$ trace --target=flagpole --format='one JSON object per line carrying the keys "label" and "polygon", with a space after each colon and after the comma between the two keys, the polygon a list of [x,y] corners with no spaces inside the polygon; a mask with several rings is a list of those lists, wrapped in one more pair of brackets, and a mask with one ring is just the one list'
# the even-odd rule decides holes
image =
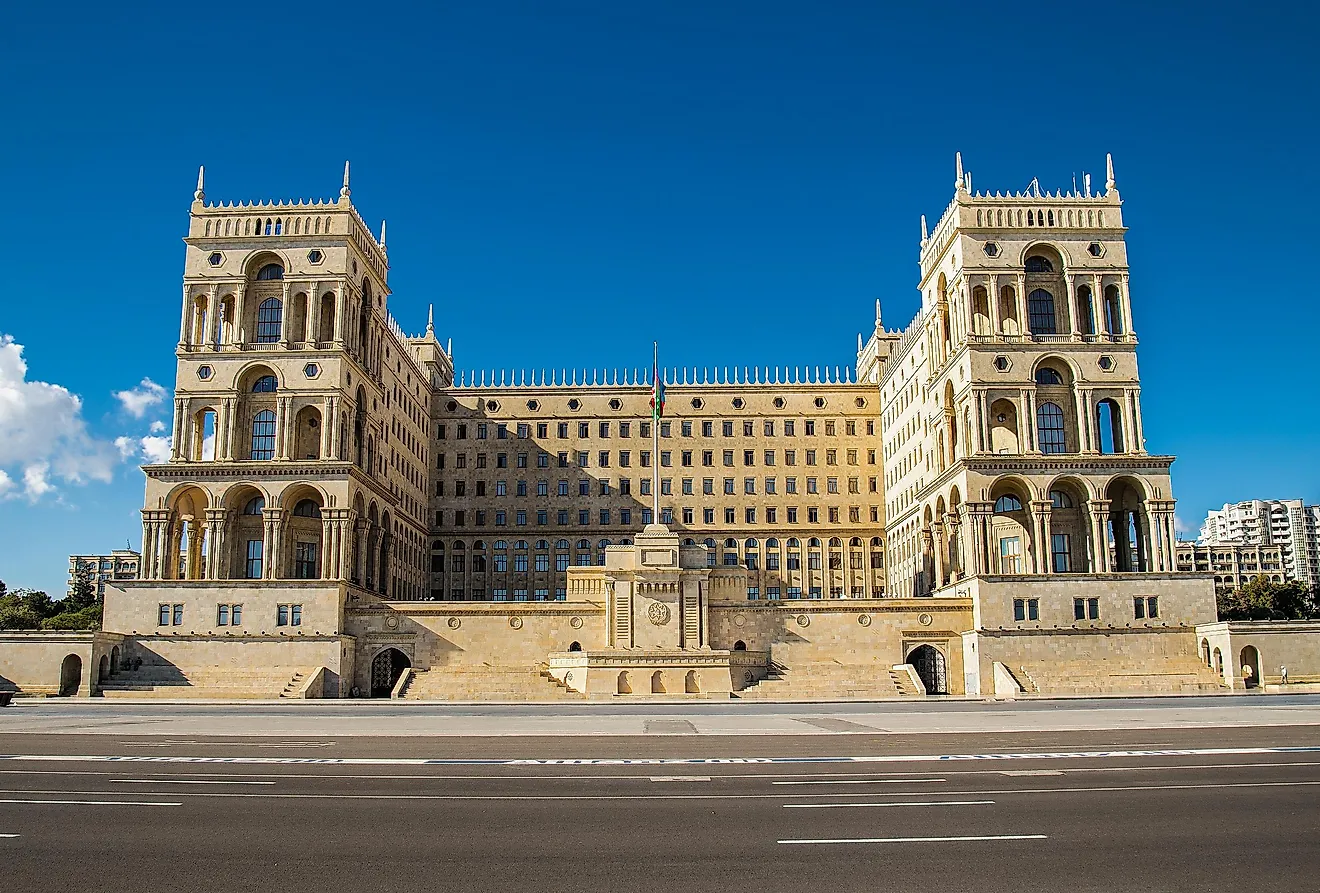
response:
{"label": "flagpole", "polygon": [[653,345],[653,433],[652,471],[653,509],[653,523],[660,524],[659,477],[660,454],[659,456],[660,390],[658,359],[658,340]]}

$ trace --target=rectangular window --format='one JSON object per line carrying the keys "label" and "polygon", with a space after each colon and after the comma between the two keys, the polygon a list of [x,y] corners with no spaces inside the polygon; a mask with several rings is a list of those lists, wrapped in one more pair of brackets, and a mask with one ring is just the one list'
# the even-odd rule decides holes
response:
{"label": "rectangular window", "polygon": [[693,433],[693,425],[691,421],[683,421],[681,424],[681,435],[684,437],[691,437]]}
{"label": "rectangular window", "polygon": [[578,466],[584,468],[589,467],[589,453],[585,451],[579,451],[577,454],[577,462]]}
{"label": "rectangular window", "polygon": [[1070,535],[1066,533],[1053,533],[1051,537],[1052,566],[1055,573],[1066,573],[1071,571],[1070,540]]}
{"label": "rectangular window", "polygon": [[745,510],[745,524],[756,524],[756,509],[753,507],[747,507]]}
{"label": "rectangular window", "polygon": [[706,420],[708,421],[702,421],[701,426],[701,435],[704,437],[713,437],[713,422]]}
{"label": "rectangular window", "polygon": [[538,439],[546,439],[548,436],[548,424],[543,422],[541,423],[537,423],[536,430],[536,435]]}
{"label": "rectangular window", "polygon": [[590,496],[590,479],[579,479],[579,496]]}
{"label": "rectangular window", "polygon": [[660,423],[660,436],[666,438],[671,437],[671,422],[665,421]]}
{"label": "rectangular window", "polygon": [[543,509],[537,511],[537,524],[542,527],[548,523],[548,511]]}
{"label": "rectangular window", "polygon": [[162,626],[166,626],[170,624],[171,606],[167,604],[159,604],[158,621],[158,625]]}
{"label": "rectangular window", "polygon": [[302,617],[302,604],[294,604],[290,606],[290,625],[295,626],[300,626]]}
{"label": "rectangular window", "polygon": [[660,461],[661,467],[672,467],[672,455],[670,451],[666,450],[660,452]]}
{"label": "rectangular window", "polygon": [[517,526],[526,526],[527,522],[527,514],[525,510],[517,510],[515,518],[515,522]]}
{"label": "rectangular window", "polygon": [[619,436],[622,438],[626,438],[630,436],[630,422],[619,422]]}
{"label": "rectangular window", "polygon": [[578,522],[580,526],[585,526],[589,524],[589,509],[580,509],[578,513]]}
{"label": "rectangular window", "polygon": [[569,522],[569,511],[566,509],[561,509],[557,511],[557,524],[561,525],[567,525]]}
{"label": "rectangular window", "polygon": [[556,553],[555,562],[555,570],[561,572],[565,572],[569,566],[569,554],[566,552]]}
{"label": "rectangular window", "polygon": [[561,451],[557,453],[557,466],[563,468],[569,466],[569,454],[565,451]]}
{"label": "rectangular window", "polygon": [[175,626],[180,626],[183,622],[183,618],[184,606],[181,604],[174,604],[172,607],[172,624]]}
{"label": "rectangular window", "polygon": [[815,429],[815,420],[806,420],[804,423],[804,434],[807,436],[814,436],[816,432]]}
{"label": "rectangular window", "polygon": [[618,493],[621,495],[630,495],[631,491],[631,479],[625,478],[621,478],[618,482]]}
{"label": "rectangular window", "polygon": [[1076,620],[1099,620],[1099,598],[1074,598],[1074,616]]}
{"label": "rectangular window", "polygon": [[1145,608],[1145,597],[1133,597],[1133,606],[1134,618],[1140,620],[1145,619],[1146,615]]}
{"label": "rectangular window", "polygon": [[714,465],[713,458],[713,451],[709,450],[704,450],[702,453],[702,465],[706,467],[710,467]]}
{"label": "rectangular window", "polygon": [[631,510],[626,508],[622,508],[619,510],[620,524],[623,526],[627,526],[631,524]]}
{"label": "rectangular window", "polygon": [[1022,562],[1021,537],[1013,537],[1001,537],[1000,542],[1000,573],[1007,574],[1022,574]]}
{"label": "rectangular window", "polygon": [[276,626],[285,626],[289,625],[289,605],[281,604],[277,606],[277,615]]}
{"label": "rectangular window", "polygon": [[1024,621],[1026,618],[1025,599],[1018,598],[1013,600],[1014,621]]}
{"label": "rectangular window", "polygon": [[727,467],[732,467],[734,464],[734,450],[723,450],[722,457],[723,465]]}
{"label": "rectangular window", "polygon": [[619,456],[619,465],[622,467],[630,467],[630,451],[620,451]]}
{"label": "rectangular window", "polygon": [[785,450],[785,465],[790,466],[796,465],[796,450]]}
{"label": "rectangular window", "polygon": [[685,467],[692,467],[693,463],[693,451],[689,450],[683,450],[681,453],[681,464]]}
{"label": "rectangular window", "polygon": [[295,542],[295,578],[300,579],[317,579],[319,575],[317,567],[318,547],[317,542]]}
{"label": "rectangular window", "polygon": [[747,596],[748,600],[760,600],[760,593],[759,586],[747,586]]}
{"label": "rectangular window", "polygon": [[660,483],[662,495],[672,495],[672,479],[668,478],[663,478]]}
{"label": "rectangular window", "polygon": [[515,553],[514,558],[514,572],[526,572],[528,568],[528,556],[524,553]]}
{"label": "rectangular window", "polygon": [[766,523],[773,524],[777,523],[777,508],[773,507],[768,507],[765,509],[766,515]]}
{"label": "rectangular window", "polygon": [[603,421],[598,423],[599,438],[609,438],[610,434],[610,423],[607,421]]}
{"label": "rectangular window", "polygon": [[787,523],[790,523],[794,524],[798,522],[798,511],[796,507],[788,507],[786,511],[787,517]]}
{"label": "rectangular window", "polygon": [[703,524],[710,525],[715,523],[715,512],[713,508],[703,508]]}
{"label": "rectangular window", "polygon": [[692,478],[683,478],[681,484],[681,491],[683,495],[693,495],[694,491],[694,482]]}
{"label": "rectangular window", "polygon": [[744,479],[744,493],[747,495],[756,495],[756,478],[749,477]]}
{"label": "rectangular window", "polygon": [[233,604],[230,611],[231,619],[230,626],[240,626],[242,623],[242,604]]}
{"label": "rectangular window", "polygon": [[732,507],[726,507],[724,510],[724,523],[728,524],[732,524],[736,523],[736,510]]}
{"label": "rectangular window", "polygon": [[793,437],[795,434],[795,424],[794,420],[784,420],[784,435],[788,437]]}
{"label": "rectangular window", "polygon": [[607,451],[599,451],[598,456],[598,466],[603,468],[609,466],[610,453]]}
{"label": "rectangular window", "polygon": [[538,572],[544,572],[549,570],[549,555],[546,553],[537,553],[534,558],[534,569]]}
{"label": "rectangular window", "polygon": [[246,548],[245,578],[250,579],[262,579],[263,540],[248,540]]}
{"label": "rectangular window", "polygon": [[727,495],[733,495],[735,492],[735,482],[733,478],[725,478],[723,481],[723,492]]}
{"label": "rectangular window", "polygon": [[526,423],[517,423],[517,435],[519,439],[526,439],[530,437],[530,425]]}

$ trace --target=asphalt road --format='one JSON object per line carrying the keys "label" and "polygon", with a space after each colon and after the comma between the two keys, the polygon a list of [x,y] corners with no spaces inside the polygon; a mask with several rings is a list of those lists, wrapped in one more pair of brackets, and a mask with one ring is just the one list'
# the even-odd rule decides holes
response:
{"label": "asphalt road", "polygon": [[239,736],[185,739],[156,735],[0,734],[0,889],[24,891],[670,891],[674,889],[940,891],[1316,891],[1320,886],[1320,737],[1318,726],[1237,727],[998,734],[868,735],[844,731],[816,736],[692,736],[679,730],[611,738],[352,737],[299,740]]}

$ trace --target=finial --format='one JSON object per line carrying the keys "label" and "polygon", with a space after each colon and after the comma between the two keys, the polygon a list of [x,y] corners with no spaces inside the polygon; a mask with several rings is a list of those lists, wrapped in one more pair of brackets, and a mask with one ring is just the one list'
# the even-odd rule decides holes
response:
{"label": "finial", "polygon": [[453,353],[452,346],[452,336],[447,339],[446,353],[450,358],[452,364]]}
{"label": "finial", "polygon": [[1106,192],[1115,189],[1116,185],[1113,166],[1112,154],[1107,153],[1106,158]]}
{"label": "finial", "polygon": [[428,306],[428,316],[426,330],[426,335],[434,338],[433,311],[433,303]]}
{"label": "finial", "polygon": [[926,216],[923,214],[920,219],[921,223],[921,245],[924,249],[928,241],[928,234]]}
{"label": "finial", "polygon": [[340,196],[343,198],[347,198],[352,194],[349,186],[350,170],[349,161],[346,161],[344,166],[343,183],[340,192]]}
{"label": "finial", "polygon": [[205,197],[204,188],[204,166],[199,166],[199,170],[196,189],[194,195],[195,201],[203,201]]}
{"label": "finial", "polygon": [[956,172],[955,190],[961,192],[966,191],[967,187],[965,180],[961,155],[960,151],[955,154]]}
{"label": "finial", "polygon": [[877,327],[881,326],[882,314],[881,300],[877,298],[875,302],[875,316]]}
{"label": "finial", "polygon": [[1091,197],[1091,177],[1090,173],[1084,173],[1083,176],[1084,190],[1084,194],[1087,198]]}
{"label": "finial", "polygon": [[859,355],[863,349],[863,341],[862,334],[859,332],[857,336],[857,351]]}
{"label": "finial", "polygon": [[379,243],[381,248],[384,249],[386,248],[386,222],[383,218],[382,222],[380,242]]}

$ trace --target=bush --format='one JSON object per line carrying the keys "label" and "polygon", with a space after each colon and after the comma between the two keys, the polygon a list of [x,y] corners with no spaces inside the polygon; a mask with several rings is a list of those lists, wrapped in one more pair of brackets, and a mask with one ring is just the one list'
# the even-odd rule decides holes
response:
{"label": "bush", "polygon": [[41,630],[97,630],[101,628],[102,610],[100,605],[92,605],[77,611],[67,611],[50,617],[40,622]]}

